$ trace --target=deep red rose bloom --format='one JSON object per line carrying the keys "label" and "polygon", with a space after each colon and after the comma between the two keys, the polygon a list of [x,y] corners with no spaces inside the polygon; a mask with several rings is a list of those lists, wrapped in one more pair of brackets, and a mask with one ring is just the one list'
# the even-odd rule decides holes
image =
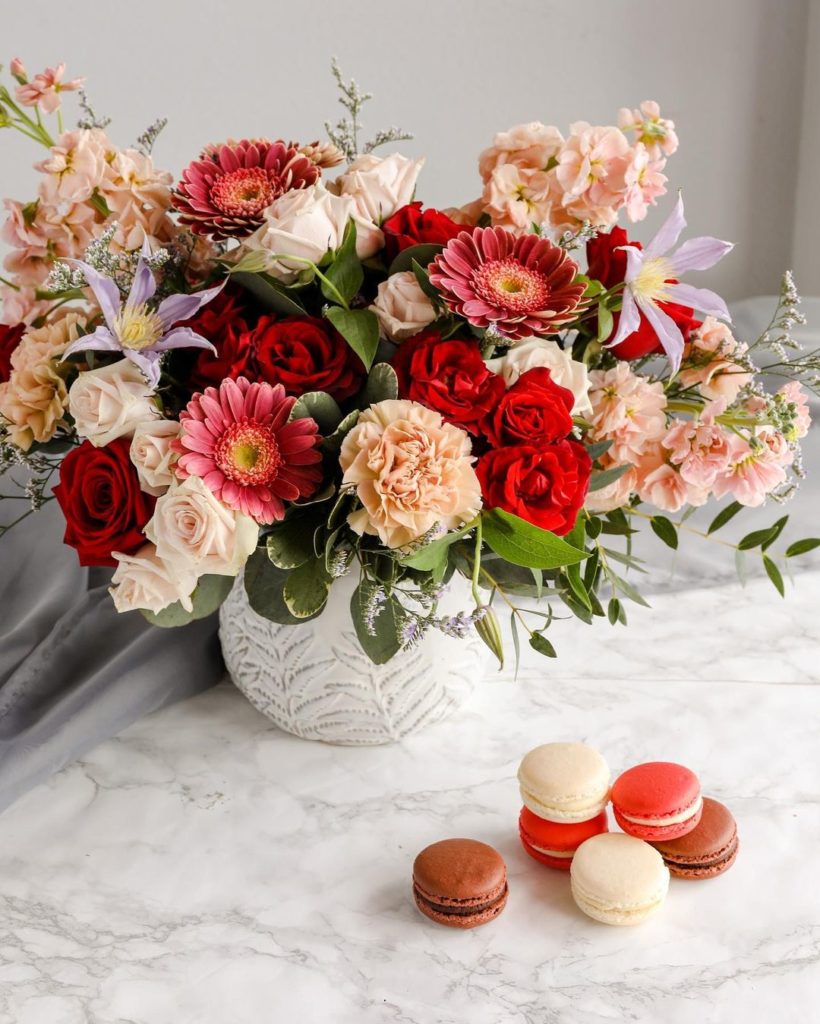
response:
{"label": "deep red rose bloom", "polygon": [[520,445],[489,451],[479,461],[475,470],[481,483],[485,506],[489,508],[500,508],[544,529],[560,535],[566,535],[573,527],[586,495],[591,471],[591,460],[584,446],[577,441],[565,439],[552,444],[540,445]]}
{"label": "deep red rose bloom", "polygon": [[489,370],[481,356],[477,343],[470,340],[453,339],[444,341],[438,332],[429,330],[421,332],[400,345],[392,364],[398,376],[400,396],[420,403],[440,413],[445,420],[475,434],[481,433],[481,424],[498,403],[506,390],[503,378]]}
{"label": "deep red rose bloom", "polygon": [[458,225],[442,212],[431,208],[422,211],[422,202],[414,202],[400,208],[382,223],[382,228],[385,238],[385,250],[387,259],[390,263],[400,251],[414,245],[428,243],[445,244],[465,229],[464,225]]}
{"label": "deep red rose bloom", "polygon": [[66,520],[64,542],[77,550],[80,564],[84,566],[117,566],[111,552],[132,553],[146,542],[142,530],[152,515],[156,499],[141,491],[136,470],[129,458],[130,439],[119,438],[104,447],[96,448],[88,440],[71,450],[61,463],[59,484],[54,487],[54,493]]}
{"label": "deep red rose bloom", "polygon": [[[626,231],[620,227],[613,227],[609,233],[600,233],[587,243],[588,275],[592,278],[598,280],[608,289],[624,281],[626,270],[626,254],[618,248],[627,245],[642,249],[640,242],[629,240]],[[639,328],[609,351],[621,359],[636,359],[662,349],[656,333],[641,311]],[[689,333],[700,323],[692,317],[693,309],[673,303],[659,302],[659,307],[670,316],[680,329],[686,343],[689,339]],[[612,336],[617,332],[620,314],[615,312]]]}
{"label": "deep red rose bloom", "polygon": [[213,353],[206,349],[197,349],[194,363],[188,379],[191,391],[202,391],[209,386],[218,387],[224,378],[235,379],[245,374],[251,354],[251,345],[247,336],[249,312],[243,301],[242,292],[228,285],[194,317],[181,323],[207,339],[216,347],[217,352]]}
{"label": "deep red rose bloom", "polygon": [[484,432],[494,447],[527,444],[539,445],[556,441],[566,437],[573,428],[571,413],[574,403],[573,393],[555,383],[548,368],[538,367],[526,371],[502,396],[500,400],[483,424]]}
{"label": "deep red rose bloom", "polygon": [[0,384],[9,381],[11,370],[11,356],[26,329],[26,324],[6,325],[0,324]]}
{"label": "deep red rose bloom", "polygon": [[295,316],[277,320],[271,317],[262,317],[249,334],[253,354],[254,378],[273,384],[282,383],[288,395],[297,397],[311,391],[325,391],[338,401],[349,398],[359,390],[366,372],[363,363],[335,328],[327,321],[319,318]]}

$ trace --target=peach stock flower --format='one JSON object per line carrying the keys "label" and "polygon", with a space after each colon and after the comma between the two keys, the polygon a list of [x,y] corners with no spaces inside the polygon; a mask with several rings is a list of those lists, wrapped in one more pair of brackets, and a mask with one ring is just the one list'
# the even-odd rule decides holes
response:
{"label": "peach stock flower", "polygon": [[617,218],[617,209],[622,205],[626,185],[625,177],[631,161],[631,148],[624,134],[615,127],[593,126],[585,122],[575,122],[570,129],[570,135],[559,153],[556,177],[562,191],[562,204],[567,213],[579,223],[587,221],[596,226],[611,226]]}
{"label": "peach stock flower", "polygon": [[[23,106],[35,106],[44,113],[53,114],[61,105],[60,92],[79,90],[85,79],[81,77],[67,81],[62,81],[65,70],[65,63],[60,63],[55,67],[46,69],[18,87],[16,91],[16,99]],[[19,62],[16,66],[18,72],[26,73]]]}
{"label": "peach stock flower", "polygon": [[544,125],[540,122],[532,122],[514,126],[507,131],[498,133],[494,137],[492,145],[483,151],[479,157],[479,171],[485,184],[497,168],[512,163],[520,168],[538,171],[546,171],[550,163],[557,155],[564,142],[563,136],[556,127]]}
{"label": "peach stock flower", "polygon": [[596,370],[590,373],[590,399],[592,406],[590,438],[597,441],[612,440],[613,444],[608,453],[617,465],[626,462],[636,463],[650,443],[660,440],[666,431],[666,400],[662,383],[649,381],[633,372],[627,362],[621,361],[608,371]]}
{"label": "peach stock flower", "polygon": [[678,380],[686,387],[696,386],[704,398],[711,400],[723,399],[728,406],[734,402],[742,388],[751,382],[753,374],[746,369],[744,358],[748,347],[735,338],[727,325],[712,316],[707,316],[699,328],[690,334],[690,340],[685,349]]}
{"label": "peach stock flower", "polygon": [[669,451],[669,462],[676,466],[685,482],[703,494],[703,501],[690,501],[690,505],[704,503],[717,478],[728,469],[730,458],[729,436],[715,420],[715,416],[722,412],[725,403],[720,402],[711,409],[707,408],[698,420],[675,420],[663,440],[663,447]]}
{"label": "peach stock flower", "polygon": [[618,119],[619,126],[623,132],[634,131],[638,143],[645,145],[652,160],[658,160],[665,156],[671,155],[678,149],[678,138],[674,130],[674,122],[660,117],[660,108],[656,101],[644,100],[637,111],[625,107],[620,109]]}
{"label": "peach stock flower", "polygon": [[494,169],[487,181],[482,198],[485,213],[489,216],[492,224],[517,233],[531,232],[533,223],[540,225],[548,222],[551,205],[551,178],[545,171],[523,168],[510,162]]}
{"label": "peach stock flower", "polygon": [[354,488],[363,506],[348,517],[349,524],[356,533],[377,535],[387,547],[396,548],[409,544],[438,524],[450,530],[474,518],[481,506],[480,484],[472,465],[469,437],[465,431],[444,422],[440,414],[410,400],[388,400],[376,404],[363,412],[341,446],[340,463],[344,472],[343,486]]}
{"label": "peach stock flower", "polygon": [[726,472],[716,479],[713,489],[714,494],[718,499],[729,493],[743,506],[756,507],[763,504],[768,494],[785,482],[787,475],[779,454],[763,441],[752,441],[733,434],[729,440],[730,455],[729,466]]}

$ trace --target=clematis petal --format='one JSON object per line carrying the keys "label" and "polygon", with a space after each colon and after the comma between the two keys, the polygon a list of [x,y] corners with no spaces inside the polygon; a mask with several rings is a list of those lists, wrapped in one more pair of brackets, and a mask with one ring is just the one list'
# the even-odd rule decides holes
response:
{"label": "clematis petal", "polygon": [[684,347],[684,338],[677,324],[662,310],[655,304],[651,302],[639,302],[640,308],[655,332],[661,345],[669,360],[674,374],[679,369]]}
{"label": "clematis petal", "polygon": [[645,258],[650,258],[664,255],[675,245],[682,231],[686,225],[682,197],[679,192],[677,201],[672,212],[656,234],[644,249]]}
{"label": "clematis petal", "polygon": [[723,299],[710,289],[698,288],[685,283],[668,284],[668,293],[671,301],[693,308],[707,315],[714,316],[731,324],[731,315]]}
{"label": "clematis petal", "polygon": [[624,246],[618,247],[618,251],[624,252],[626,259],[625,282],[628,284],[634,281],[638,276],[644,265],[645,255],[643,251],[634,246]]}
{"label": "clematis petal", "polygon": [[119,351],[121,347],[119,342],[107,327],[99,326],[91,334],[80,337],[70,344],[64,351],[61,358],[61,362],[75,352],[90,350],[105,351]]}
{"label": "clematis petal", "polygon": [[734,244],[708,236],[702,236],[685,241],[669,258],[673,268],[673,274],[677,277],[690,270],[705,270],[711,268],[733,249]]}
{"label": "clematis petal", "polygon": [[127,301],[127,306],[137,306],[148,301],[154,294],[156,290],[156,282],[153,274],[144,259],[151,254],[150,245],[146,238],[140,255]]}
{"label": "clematis petal", "polygon": [[216,287],[191,294],[177,294],[169,296],[160,303],[157,312],[165,330],[177,322],[191,317],[201,308],[219,294],[225,286],[226,280]]}
{"label": "clematis petal", "polygon": [[162,337],[151,349],[155,352],[162,352],[172,349],[188,347],[209,348],[213,353],[217,351],[213,344],[190,328],[184,327],[179,327],[173,329]]}
{"label": "clematis petal", "polygon": [[640,325],[640,313],[632,293],[627,289],[623,294],[623,303],[618,326],[615,336],[606,342],[604,347],[612,348],[636,331]]}
{"label": "clematis petal", "polygon": [[156,388],[160,380],[160,366],[161,354],[153,351],[140,352],[133,350],[124,350],[124,355],[137,366],[146,378],[152,388]]}
{"label": "clematis petal", "polygon": [[115,321],[121,307],[121,297],[117,285],[109,278],[105,277],[87,263],[80,261],[75,262],[82,269],[84,277],[92,291],[103,313],[106,323],[111,331],[115,331]]}

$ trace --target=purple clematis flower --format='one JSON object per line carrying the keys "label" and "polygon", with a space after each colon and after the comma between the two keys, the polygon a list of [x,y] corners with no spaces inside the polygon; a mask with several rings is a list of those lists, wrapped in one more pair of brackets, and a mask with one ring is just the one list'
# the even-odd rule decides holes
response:
{"label": "purple clematis flower", "polygon": [[84,262],[77,261],[104,315],[105,325],[98,326],[92,334],[79,338],[66,349],[63,358],[77,351],[94,350],[120,352],[138,367],[153,387],[159,384],[161,358],[168,350],[186,347],[200,347],[216,351],[211,342],[187,327],[173,327],[178,321],[188,319],[220,292],[224,284],[193,294],[177,294],[167,297],[154,309],[148,305],[156,290],[156,280],[143,258],[151,252],[146,243],[138,261],[129,295],[123,304],[117,285]]}
{"label": "purple clematis flower", "polygon": [[654,329],[675,373],[679,369],[684,347],[684,340],[680,330],[673,320],[658,306],[658,302],[672,302],[697,309],[703,313],[731,322],[731,317],[724,301],[714,292],[686,284],[669,282],[690,270],[705,270],[711,268],[733,248],[733,244],[708,236],[690,239],[670,253],[686,224],[682,199],[680,195],[670,216],[643,250],[630,246],[619,247],[625,252],[627,261],[622,309],[618,329],[614,337],[607,342],[606,347],[614,347],[639,328],[642,312]]}

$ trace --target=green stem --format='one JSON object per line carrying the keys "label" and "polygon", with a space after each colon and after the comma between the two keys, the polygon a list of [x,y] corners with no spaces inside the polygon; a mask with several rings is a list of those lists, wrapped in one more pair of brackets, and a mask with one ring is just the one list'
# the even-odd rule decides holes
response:
{"label": "green stem", "polygon": [[[737,550],[737,545],[727,541],[724,541],[712,535],[689,526],[682,521],[676,522],[672,521],[676,529],[685,531],[717,544],[731,548],[733,550]],[[623,509],[627,515],[633,515],[646,520],[650,520],[654,517],[635,508],[629,509]]]}
{"label": "green stem", "polygon": [[475,550],[472,577],[472,592],[477,608],[482,603],[478,585],[481,568],[481,553],[483,538],[482,520],[478,516],[475,529]]}

